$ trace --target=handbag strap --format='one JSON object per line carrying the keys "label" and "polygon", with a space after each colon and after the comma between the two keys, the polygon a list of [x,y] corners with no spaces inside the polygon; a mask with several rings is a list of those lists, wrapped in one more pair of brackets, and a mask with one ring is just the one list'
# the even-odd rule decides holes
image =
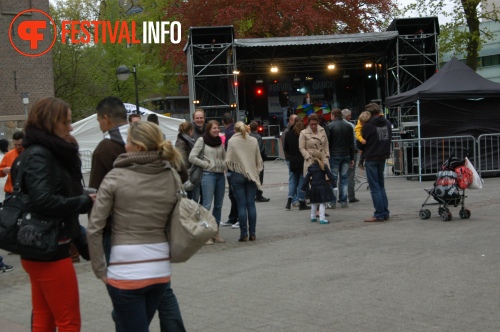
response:
{"label": "handbag strap", "polygon": [[175,182],[178,189],[176,192],[182,196],[185,197],[187,197],[187,193],[184,189],[183,186],[182,181],[176,169],[172,167],[170,168],[174,177]]}
{"label": "handbag strap", "polygon": [[203,145],[202,150],[201,150],[199,155],[199,159],[202,159],[203,161],[204,157],[205,143],[203,140]]}

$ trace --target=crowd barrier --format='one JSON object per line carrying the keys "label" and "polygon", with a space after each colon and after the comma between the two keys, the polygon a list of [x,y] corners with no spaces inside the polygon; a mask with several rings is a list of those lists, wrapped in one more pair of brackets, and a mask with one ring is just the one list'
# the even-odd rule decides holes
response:
{"label": "crowd barrier", "polygon": [[279,138],[273,137],[262,137],[262,141],[266,152],[267,157],[271,159],[276,158],[274,159],[279,159],[284,157],[282,150],[281,142]]}
{"label": "crowd barrier", "polygon": [[439,137],[416,139],[398,139],[392,141],[392,153],[391,160],[393,164],[392,169],[393,176],[421,177],[420,176],[434,175],[441,169],[444,162],[453,154],[461,161],[467,156],[476,169],[481,175],[495,173],[500,173],[500,133],[495,134],[490,134],[480,135],[477,139],[472,136],[461,136]]}
{"label": "crowd barrier", "polygon": [[[392,139],[391,157],[388,161],[388,165],[391,169],[386,176],[391,177],[397,177],[404,176],[409,178],[435,175],[453,152],[460,161],[467,156],[480,175],[486,174],[493,175],[500,174],[500,133],[480,135],[477,139],[472,136],[439,137],[416,139]],[[268,159],[272,159],[284,161],[284,154],[280,138],[273,137],[262,137],[263,142]],[[82,173],[87,173],[91,171],[92,150],[81,150],[80,154],[82,161]]]}

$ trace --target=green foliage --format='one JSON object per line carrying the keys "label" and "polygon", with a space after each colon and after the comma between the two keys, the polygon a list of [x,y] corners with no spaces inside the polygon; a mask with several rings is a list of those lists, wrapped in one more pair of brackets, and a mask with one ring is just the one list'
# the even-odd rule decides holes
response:
{"label": "green foliage", "polygon": [[[115,72],[118,66],[125,65],[132,69],[136,64],[139,96],[140,100],[165,95],[175,95],[179,90],[176,76],[172,74],[171,65],[162,61],[160,44],[134,44],[128,45],[124,43],[117,44],[107,43],[72,43],[67,40],[63,43],[60,30],[58,37],[53,49],[53,58],[55,89],[56,96],[70,103],[73,111],[75,121],[85,117],[95,112],[95,107],[100,100],[106,96],[113,95],[120,97],[123,101],[135,104],[135,88],[133,75],[126,81],[118,81]],[[165,6],[165,0],[147,0],[140,2],[145,10],[141,13],[127,16],[116,1],[102,1],[101,6],[96,6],[94,0],[65,0],[51,6],[51,14],[59,28],[63,20],[87,21],[100,20],[136,22],[137,31],[136,35],[138,39],[142,38],[142,22],[163,20],[163,15],[159,9]]]}
{"label": "green foliage", "polygon": [[433,0],[415,0],[415,2],[407,5],[395,13],[399,16],[417,16],[421,17],[442,15],[450,21],[440,25],[439,47],[440,59],[445,54],[460,57],[465,57],[467,65],[476,71],[478,57],[482,44],[493,38],[491,32],[485,28],[481,30],[479,23],[482,19],[498,21],[498,10],[494,5],[491,11],[480,10],[479,6],[481,2],[480,0],[455,0],[447,1],[441,0],[437,1]]}

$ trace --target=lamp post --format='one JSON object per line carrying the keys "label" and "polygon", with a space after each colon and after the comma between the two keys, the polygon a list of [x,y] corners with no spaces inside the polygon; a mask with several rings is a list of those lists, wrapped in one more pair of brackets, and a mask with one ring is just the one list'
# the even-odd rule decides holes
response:
{"label": "lamp post", "polygon": [[24,110],[26,118],[27,120],[28,114],[27,107],[29,103],[29,93],[25,92],[23,92],[22,94],[21,92],[22,102],[24,105]]}
{"label": "lamp post", "polygon": [[[127,80],[129,77],[131,72],[129,68],[124,65],[120,65],[116,70],[116,75],[118,80],[123,81]],[[135,89],[136,109],[136,113],[140,115],[139,106],[139,98],[137,80],[137,72],[136,65],[133,65],[133,70],[132,72],[134,76]]]}

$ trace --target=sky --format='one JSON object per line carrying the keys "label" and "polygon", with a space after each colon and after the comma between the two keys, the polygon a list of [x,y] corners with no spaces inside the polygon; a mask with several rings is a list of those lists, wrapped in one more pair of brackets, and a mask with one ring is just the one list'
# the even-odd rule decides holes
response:
{"label": "sky", "polygon": [[[415,0],[395,0],[399,5],[400,3],[402,8],[403,7],[410,4],[418,2]],[[441,15],[438,15],[439,24],[441,25],[445,23],[447,23],[451,21],[451,18],[448,18]],[[453,3],[452,1],[448,1],[446,7],[445,5],[444,10],[451,12],[453,7]],[[414,17],[418,17],[420,15],[416,14],[415,13]],[[407,17],[411,17],[414,15],[407,15]]]}

